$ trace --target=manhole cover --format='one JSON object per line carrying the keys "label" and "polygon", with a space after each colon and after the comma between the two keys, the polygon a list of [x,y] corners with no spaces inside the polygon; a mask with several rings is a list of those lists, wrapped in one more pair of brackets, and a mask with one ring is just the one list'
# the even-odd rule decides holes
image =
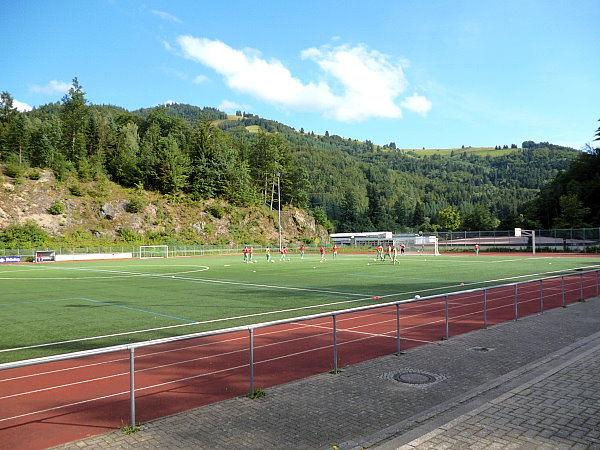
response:
{"label": "manhole cover", "polygon": [[386,380],[402,383],[404,385],[409,385],[415,387],[426,387],[446,379],[446,376],[427,372],[422,370],[407,368],[392,372],[388,372],[381,375],[379,377]]}
{"label": "manhole cover", "polygon": [[493,348],[481,347],[472,347],[470,350],[477,352],[488,352],[493,350]]}
{"label": "manhole cover", "polygon": [[425,384],[432,383],[436,381],[435,377],[426,373],[415,372],[411,373],[398,373],[393,375],[393,379],[399,382],[410,384]]}

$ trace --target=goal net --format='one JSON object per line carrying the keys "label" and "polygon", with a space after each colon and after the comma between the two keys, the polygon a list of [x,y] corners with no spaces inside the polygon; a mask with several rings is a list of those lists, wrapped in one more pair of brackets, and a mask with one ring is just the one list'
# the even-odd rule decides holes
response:
{"label": "goal net", "polygon": [[153,246],[140,246],[139,251],[140,259],[157,258],[169,258],[169,249],[168,245],[155,245]]}
{"label": "goal net", "polygon": [[34,261],[37,262],[42,262],[55,261],[56,259],[56,251],[54,250],[36,250],[35,253]]}
{"label": "goal net", "polygon": [[416,236],[406,235],[408,236],[394,235],[394,244],[399,251],[404,244],[405,253],[440,256],[438,245],[438,241],[437,236]]}

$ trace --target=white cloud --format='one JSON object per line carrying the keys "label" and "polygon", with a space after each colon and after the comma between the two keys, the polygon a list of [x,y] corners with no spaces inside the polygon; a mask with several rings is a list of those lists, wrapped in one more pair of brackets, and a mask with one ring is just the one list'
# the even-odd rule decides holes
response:
{"label": "white cloud", "polygon": [[28,91],[42,94],[48,94],[67,93],[71,87],[72,84],[56,80],[52,80],[44,86],[36,85],[31,86]]}
{"label": "white cloud", "polygon": [[198,75],[193,79],[193,83],[198,84],[200,84],[208,80],[208,79],[206,76],[202,75]]}
{"label": "white cloud", "polygon": [[228,100],[224,100],[218,105],[217,109],[227,112],[232,112],[240,110],[246,110],[250,109],[250,105],[243,105],[233,101]]}
{"label": "white cloud", "polygon": [[172,53],[176,52],[175,51],[175,49],[171,46],[169,42],[162,39],[160,39],[160,41],[164,48],[168,51]]}
{"label": "white cloud", "polygon": [[401,102],[401,106],[406,109],[413,112],[425,117],[432,107],[432,102],[426,98],[417,94],[412,95]]}
{"label": "white cloud", "polygon": [[364,120],[371,117],[399,118],[402,114],[399,106],[395,104],[395,98],[403,92],[408,84],[404,75],[401,63],[392,61],[388,56],[362,46],[351,47],[341,46],[331,49],[319,49],[311,48],[301,53],[304,58],[315,61],[327,75],[333,78],[342,85],[343,92],[341,100],[333,112],[333,116],[339,120],[346,121]]}
{"label": "white cloud", "polygon": [[266,60],[255,50],[236,50],[219,41],[180,35],[177,40],[184,57],[201,63],[221,74],[230,88],[278,106],[294,110],[322,112],[325,116],[346,122],[362,121],[374,117],[398,118],[402,116],[400,106],[395,103],[395,99],[404,92],[408,84],[402,69],[404,63],[361,45],[353,47],[345,46],[306,49],[300,54],[304,59],[313,61],[321,68],[323,81],[305,83],[296,77],[277,59]]}
{"label": "white cloud", "polygon": [[13,107],[17,109],[18,111],[22,112],[31,111],[33,108],[29,105],[27,103],[21,102],[17,100],[13,99]]}
{"label": "white cloud", "polygon": [[162,19],[167,21],[171,21],[177,23],[182,23],[182,20],[177,17],[170,14],[166,12],[158,10],[152,10],[151,12],[156,15]]}

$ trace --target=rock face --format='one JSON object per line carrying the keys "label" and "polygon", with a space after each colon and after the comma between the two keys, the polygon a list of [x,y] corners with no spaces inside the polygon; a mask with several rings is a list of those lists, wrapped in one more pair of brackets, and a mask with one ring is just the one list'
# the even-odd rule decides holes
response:
{"label": "rock face", "polygon": [[100,209],[100,215],[105,218],[109,220],[113,220],[115,217],[115,210],[113,206],[107,203],[103,205]]}
{"label": "rock face", "polygon": [[[208,244],[263,243],[278,243],[279,236],[277,211],[272,211],[267,206],[238,207],[211,199],[201,202],[193,202],[183,197],[165,197],[153,192],[142,192],[130,190],[105,180],[85,182],[74,180],[58,182],[50,171],[41,171],[39,180],[24,179],[16,180],[3,175],[0,165],[0,232],[11,224],[23,224],[30,219],[52,236],[66,236],[83,231],[96,238],[106,240],[118,240],[122,232],[167,236],[181,242]],[[305,210],[285,206],[281,212],[282,240],[287,245],[294,245],[299,242],[323,242],[329,239],[325,228],[316,225],[314,219]],[[127,207],[133,198],[142,199],[142,206],[134,213],[129,212]],[[61,214],[50,214],[51,206],[57,201],[65,205]]]}

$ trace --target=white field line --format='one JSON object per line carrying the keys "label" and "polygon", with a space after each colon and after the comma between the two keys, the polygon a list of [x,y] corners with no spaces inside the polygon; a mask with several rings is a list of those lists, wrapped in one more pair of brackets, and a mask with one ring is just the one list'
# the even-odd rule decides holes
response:
{"label": "white field line", "polygon": [[[78,342],[136,334],[202,324],[214,323],[233,320],[257,317],[324,307],[369,300],[373,297],[361,294],[313,290],[309,288],[301,288],[254,284],[250,283],[182,277],[174,277],[178,279],[195,282],[202,282],[222,284],[232,284],[244,286],[305,291],[344,295],[363,296],[361,298],[301,307],[285,309],[245,315],[175,325],[163,327],[159,327],[91,337],[26,346],[0,350],[0,353],[21,350],[44,347],[69,343]],[[462,286],[468,286],[489,283],[495,283],[514,280],[527,277],[532,277],[561,272],[565,270],[559,270],[540,273],[522,275],[497,279],[466,283]],[[456,287],[456,284],[421,290],[417,291],[422,293]],[[386,298],[400,296],[414,293],[415,291],[408,291],[406,292],[382,295],[379,298]],[[150,274],[146,276],[163,277],[165,275]]]}

